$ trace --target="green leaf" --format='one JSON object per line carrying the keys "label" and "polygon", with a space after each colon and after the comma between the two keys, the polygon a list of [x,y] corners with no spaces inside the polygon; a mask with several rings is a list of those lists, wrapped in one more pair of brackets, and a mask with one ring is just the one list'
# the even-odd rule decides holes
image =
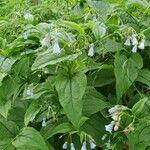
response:
{"label": "green leaf", "polygon": [[80,125],[81,118],[82,114],[82,110],[83,104],[82,98],[84,94],[86,87],[86,83],[87,83],[85,74],[81,73],[77,73],[73,75],[71,75],[59,74],[56,79],[56,89],[58,93],[59,97],[60,104],[62,105],[66,114],[69,119],[73,124],[75,127],[79,127]]}
{"label": "green leaf", "polygon": [[11,101],[7,101],[4,105],[0,106],[0,114],[5,118],[7,118],[8,113],[11,108]]}
{"label": "green leaf", "polygon": [[68,21],[63,21],[62,24],[66,25],[66,26],[79,32],[79,33],[84,34],[84,29],[79,25],[74,22]]}
{"label": "green leaf", "polygon": [[24,118],[24,123],[26,127],[30,121],[33,121],[36,116],[39,112],[41,108],[38,103],[34,102],[35,103],[31,103],[26,112]]}
{"label": "green leaf", "polygon": [[0,87],[2,84],[3,79],[8,75],[6,73],[0,73]]}
{"label": "green leaf", "polygon": [[0,150],[15,150],[15,148],[12,144],[13,139],[11,138],[4,138],[4,139],[0,141]]}
{"label": "green leaf", "polygon": [[46,140],[50,138],[56,134],[61,133],[66,133],[71,131],[72,129],[71,125],[68,123],[63,123],[59,124],[48,124],[46,127],[42,128],[41,133]]}
{"label": "green leaf", "polygon": [[97,21],[94,25],[92,30],[94,35],[95,35],[96,38],[101,38],[105,35],[107,28],[105,25],[106,24],[101,23],[101,24],[98,22]]}
{"label": "green leaf", "polygon": [[115,70],[116,83],[116,87],[117,97],[119,101],[123,95],[133,83],[136,79],[138,75],[138,71],[142,68],[143,64],[141,56],[138,54],[134,54],[128,59],[126,56],[122,55],[116,56],[114,63],[115,67],[115,68],[114,72]]}
{"label": "green leaf", "polygon": [[49,65],[53,65],[66,60],[73,60],[77,58],[78,56],[82,54],[81,52],[74,54],[66,55],[60,54],[62,55],[58,55],[51,53],[49,50],[47,51],[46,52],[39,55],[38,56],[33,64],[31,69],[33,70],[40,69],[41,69]]}
{"label": "green leaf", "polygon": [[85,116],[89,116],[100,111],[109,106],[109,103],[106,102],[106,98],[98,92],[92,87],[88,87],[86,90],[85,95],[83,97],[83,114],[85,114]]}
{"label": "green leaf", "polygon": [[149,98],[145,97],[144,98],[140,100],[133,106],[132,111],[135,115],[141,114],[140,113],[144,107],[146,102],[148,99]]}
{"label": "green leaf", "polygon": [[137,80],[138,81],[147,85],[150,87],[150,71],[146,69],[142,69],[141,71],[140,69]]}
{"label": "green leaf", "polygon": [[22,148],[20,147],[28,146],[29,149],[31,147],[32,150],[49,150],[48,147],[45,142],[43,138],[39,132],[33,128],[29,127],[25,127],[25,129],[24,127],[18,136],[17,134],[17,137],[15,139],[12,143],[17,149]]}

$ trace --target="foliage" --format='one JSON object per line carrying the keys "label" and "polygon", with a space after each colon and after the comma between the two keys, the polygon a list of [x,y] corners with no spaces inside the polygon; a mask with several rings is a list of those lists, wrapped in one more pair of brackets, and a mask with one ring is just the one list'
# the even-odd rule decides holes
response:
{"label": "foliage", "polygon": [[150,30],[149,26],[150,22],[150,2],[147,0],[42,0],[2,0],[0,3],[0,100],[0,150],[60,150],[61,148],[74,150],[74,146],[77,150],[96,149],[105,149],[120,150],[124,149],[135,150],[146,150],[150,149],[150,63],[150,38],[149,34]]}

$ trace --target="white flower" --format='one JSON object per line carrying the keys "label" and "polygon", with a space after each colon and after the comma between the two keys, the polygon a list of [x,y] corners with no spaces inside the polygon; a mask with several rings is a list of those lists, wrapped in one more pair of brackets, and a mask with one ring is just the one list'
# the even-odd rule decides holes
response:
{"label": "white flower", "polygon": [[70,145],[71,149],[69,150],[75,150],[74,144],[72,142]]}
{"label": "white flower", "polygon": [[112,114],[118,111],[118,107],[116,107],[117,105],[113,107],[108,110],[109,113]]}
{"label": "white flower", "polygon": [[139,49],[143,50],[145,47],[145,39],[142,39],[138,46]]}
{"label": "white flower", "polygon": [[114,131],[117,131],[119,128],[119,122],[117,122],[114,127]]}
{"label": "white flower", "polygon": [[107,135],[108,134],[104,134],[101,139],[102,140],[104,141],[106,139]]}
{"label": "white flower", "polygon": [[90,140],[89,142],[90,144],[90,148],[93,149],[97,146],[96,145],[93,141],[94,140]]}
{"label": "white flower", "polygon": [[137,45],[134,45],[134,46],[131,51],[134,53],[138,52],[137,51]]}
{"label": "white flower", "polygon": [[53,53],[56,54],[60,54],[60,47],[58,41],[58,39],[56,37],[53,47]]}
{"label": "white flower", "polygon": [[94,56],[94,44],[90,44],[88,52],[88,56],[92,56],[90,57]]}
{"label": "white flower", "polygon": [[46,127],[46,118],[43,118],[42,123],[42,127]]}
{"label": "white flower", "polygon": [[28,12],[27,12],[23,14],[25,15],[24,16],[25,20],[32,21],[34,20],[34,18],[32,14]]}
{"label": "white flower", "polygon": [[110,134],[112,132],[114,124],[113,126],[113,123],[109,123],[111,124],[105,125],[105,130],[109,132]]}
{"label": "white flower", "polygon": [[41,45],[44,46],[48,46],[50,42],[50,36],[48,35],[46,35],[41,42]]}
{"label": "white flower", "polygon": [[95,15],[92,19],[92,21],[93,23],[97,21],[97,19]]}
{"label": "white flower", "polygon": [[26,91],[26,93],[27,95],[32,97],[34,95],[33,90],[34,89],[28,88]]}
{"label": "white flower", "polygon": [[112,119],[115,121],[117,121],[119,119],[118,115],[112,115]]}
{"label": "white flower", "polygon": [[131,46],[131,38],[132,37],[128,36],[124,44],[124,45],[129,46]]}
{"label": "white flower", "polygon": [[81,150],[87,150],[86,147],[86,143],[85,141],[82,145]]}
{"label": "white flower", "polygon": [[105,142],[106,148],[108,148],[109,149],[111,145],[110,142],[110,140],[108,140],[106,144]]}
{"label": "white flower", "polygon": [[28,33],[26,32],[23,33],[23,37],[26,41],[28,38]]}
{"label": "white flower", "polygon": [[67,149],[67,147],[68,143],[66,142],[65,142],[62,147],[63,149]]}
{"label": "white flower", "polygon": [[133,46],[138,45],[138,41],[135,34],[133,34],[132,37],[132,45],[135,45]]}

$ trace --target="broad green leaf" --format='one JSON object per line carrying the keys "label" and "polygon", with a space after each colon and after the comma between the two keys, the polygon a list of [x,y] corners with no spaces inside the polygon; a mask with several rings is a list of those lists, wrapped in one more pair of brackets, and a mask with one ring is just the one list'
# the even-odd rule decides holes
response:
{"label": "broad green leaf", "polygon": [[103,23],[96,22],[94,25],[92,30],[94,35],[95,35],[96,38],[101,38],[105,35],[107,28],[105,24]]}
{"label": "broad green leaf", "polygon": [[2,84],[3,79],[8,75],[6,73],[0,73],[0,87]]}
{"label": "broad green leaf", "polygon": [[142,68],[143,64],[141,56],[138,54],[134,54],[129,58],[128,59],[125,55],[121,55],[117,56],[116,57],[114,62],[115,68],[114,72],[115,70],[116,83],[116,87],[117,97],[119,101],[125,92],[126,92],[136,79],[138,75],[138,71]]}
{"label": "broad green leaf", "polygon": [[27,146],[28,148],[29,150],[30,148],[30,146],[32,150],[49,150],[48,147],[45,142],[43,138],[39,132],[33,128],[31,127],[26,127],[22,129],[22,130],[12,143],[17,149],[21,149],[22,147]]}
{"label": "broad green leaf", "polygon": [[4,105],[0,106],[0,114],[5,118],[7,118],[8,113],[11,108],[11,101],[7,101]]}
{"label": "broad green leaf", "polygon": [[12,144],[13,138],[4,138],[4,139],[0,141],[0,150],[15,150],[15,148]]}
{"label": "broad green leaf", "polygon": [[140,113],[144,107],[145,104],[148,99],[146,96],[145,98],[144,98],[140,100],[133,106],[132,111],[135,115],[141,114]]}
{"label": "broad green leaf", "polygon": [[41,133],[46,140],[50,138],[56,134],[61,133],[66,133],[71,131],[72,129],[71,125],[68,123],[54,124],[55,123],[51,124],[47,124],[47,126],[43,128],[42,127]]}
{"label": "broad green leaf", "polygon": [[47,53],[43,53],[38,56],[32,66],[32,70],[41,69],[49,65],[53,65],[66,60],[73,60],[75,59],[80,55],[82,54],[80,52],[75,54],[65,55],[61,54],[63,55],[58,55],[54,54],[49,50],[47,51],[45,52]]}
{"label": "broad green leaf", "polygon": [[41,108],[38,103],[34,102],[35,103],[31,103],[26,112],[24,118],[24,123],[26,127],[30,121],[33,121],[36,116],[39,112]]}
{"label": "broad green leaf", "polygon": [[106,18],[112,10],[112,8],[106,0],[97,1],[95,0],[96,1],[90,0],[86,0],[90,7],[95,10],[100,17],[100,20],[102,17],[102,20],[106,19]]}
{"label": "broad green leaf", "polygon": [[14,138],[18,132],[18,128],[14,122],[10,121],[8,121],[4,118],[0,116],[0,141],[4,139],[5,138]]}
{"label": "broad green leaf", "polygon": [[72,122],[75,127],[79,127],[81,122],[82,111],[83,103],[82,98],[84,94],[86,87],[86,78],[85,74],[81,73],[77,73],[73,75],[71,75],[59,74],[56,79],[56,89],[58,93],[60,103],[64,109],[65,112],[70,121]]}
{"label": "broad green leaf", "polygon": [[104,68],[104,69],[96,71],[88,76],[88,84],[91,86],[98,87],[102,87],[112,83],[115,81],[114,71],[113,68]]}
{"label": "broad green leaf", "polygon": [[109,103],[106,102],[106,98],[98,92],[92,87],[88,87],[86,90],[85,95],[83,97],[83,114],[85,114],[85,116],[89,116],[100,111],[109,106]]}
{"label": "broad green leaf", "polygon": [[84,33],[84,29],[79,25],[74,22],[68,21],[63,21],[62,24],[66,25],[68,27],[77,31],[82,34]]}
{"label": "broad green leaf", "polygon": [[141,71],[140,69],[137,80],[138,81],[147,85],[150,87],[150,71],[146,69],[142,69]]}

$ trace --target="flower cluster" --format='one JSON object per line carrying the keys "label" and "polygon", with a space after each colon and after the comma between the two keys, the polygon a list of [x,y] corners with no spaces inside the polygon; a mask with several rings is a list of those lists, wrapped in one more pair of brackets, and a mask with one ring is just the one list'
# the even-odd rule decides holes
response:
{"label": "flower cluster", "polygon": [[[95,149],[96,147],[96,145],[93,139],[90,139],[89,141],[90,147],[91,149]],[[87,145],[86,141],[84,141],[81,147],[81,150],[87,150]],[[67,149],[68,147],[68,142],[67,141],[63,144],[62,148],[64,149]],[[73,143],[71,141],[70,146],[70,150],[75,150],[75,147]]]}
{"label": "flower cluster", "polygon": [[107,125],[105,125],[105,130],[109,132],[110,134],[113,130],[116,131],[119,129],[120,123],[119,124],[120,120],[122,111],[126,110],[127,108],[127,107],[120,105],[115,105],[115,106],[109,109],[108,111],[111,116],[113,120],[112,122],[111,120],[111,123]]}
{"label": "flower cluster", "polygon": [[136,34],[132,34],[132,36],[127,36],[126,40],[124,44],[124,45],[129,46],[134,46],[132,47],[132,51],[133,53],[137,52],[137,50],[138,48],[142,50],[145,48],[145,38],[143,35],[142,37],[139,42],[138,39],[138,38]]}

